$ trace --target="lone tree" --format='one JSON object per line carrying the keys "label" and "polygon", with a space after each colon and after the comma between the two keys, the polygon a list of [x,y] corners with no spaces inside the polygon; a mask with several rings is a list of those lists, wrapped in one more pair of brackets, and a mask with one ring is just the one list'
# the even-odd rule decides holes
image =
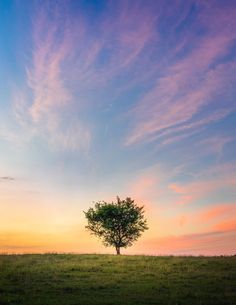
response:
{"label": "lone tree", "polygon": [[141,233],[148,229],[146,219],[144,219],[144,213],[143,206],[139,207],[134,202],[131,198],[126,198],[124,201],[117,197],[117,202],[113,202],[109,203],[103,201],[95,203],[95,208],[89,208],[87,212],[84,212],[88,223],[86,227],[93,235],[97,236],[102,239],[103,244],[106,246],[115,246],[117,255],[121,254],[120,253],[120,248],[123,247],[125,248],[132,245],[141,235]]}

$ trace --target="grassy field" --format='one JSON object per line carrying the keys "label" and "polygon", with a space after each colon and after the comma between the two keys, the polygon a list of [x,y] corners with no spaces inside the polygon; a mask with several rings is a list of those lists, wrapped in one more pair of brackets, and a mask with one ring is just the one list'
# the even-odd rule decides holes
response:
{"label": "grassy field", "polygon": [[91,305],[95,304],[108,305],[118,304],[123,305],[174,304],[202,305],[207,304],[215,305],[220,304],[236,305],[236,256],[232,257],[159,257],[137,256],[89,255],[55,254],[45,254],[43,255],[0,255],[0,304],[49,305],[78,305],[82,304]]}

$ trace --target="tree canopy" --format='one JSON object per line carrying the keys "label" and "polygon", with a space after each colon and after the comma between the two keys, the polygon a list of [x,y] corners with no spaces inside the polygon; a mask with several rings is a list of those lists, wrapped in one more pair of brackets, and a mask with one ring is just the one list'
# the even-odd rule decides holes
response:
{"label": "tree canopy", "polygon": [[88,223],[86,227],[90,232],[92,234],[102,239],[102,241],[105,246],[114,246],[116,249],[116,253],[120,255],[120,248],[124,247],[125,248],[132,245],[141,235],[141,233],[148,229],[147,221],[144,217],[144,206],[139,207],[131,198],[126,198],[124,201],[117,197],[117,202],[108,203],[104,201],[100,201],[95,204],[94,208],[89,208],[87,212],[84,212]]}

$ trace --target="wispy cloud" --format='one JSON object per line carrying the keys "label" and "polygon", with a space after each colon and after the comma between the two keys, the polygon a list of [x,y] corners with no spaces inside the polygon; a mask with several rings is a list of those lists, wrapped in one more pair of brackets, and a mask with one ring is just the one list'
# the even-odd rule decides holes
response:
{"label": "wispy cloud", "polygon": [[[101,22],[97,23],[97,27],[93,28],[81,13],[76,19],[68,12],[69,8],[64,2],[54,6],[47,2],[37,11],[33,22],[32,35],[33,50],[31,63],[27,65],[27,90],[15,90],[14,112],[17,120],[25,130],[33,130],[32,137],[39,134],[57,147],[66,148],[73,150],[88,149],[91,141],[91,128],[80,118],[89,113],[93,112],[95,108],[107,107],[103,101],[94,100],[89,91],[95,90],[101,95],[109,89],[108,85],[118,82],[119,86],[114,91],[121,92],[127,85],[125,73],[131,74],[135,73],[137,62],[143,61],[146,57],[150,43],[158,39],[155,27],[157,15],[152,13],[151,7],[145,7],[140,3],[131,6],[124,1],[116,5],[107,4],[106,10],[114,10],[111,17],[108,13]],[[124,76],[124,81],[120,81],[120,75]],[[68,128],[66,121],[70,121]],[[109,99],[114,99],[114,95]]]}
{"label": "wispy cloud", "polygon": [[[205,111],[204,115],[200,112],[207,107],[214,107],[219,119],[224,117],[221,113],[228,114],[226,110],[235,111],[235,103],[232,104],[232,97],[228,97],[228,92],[233,90],[235,82],[236,63],[234,59],[222,63],[222,58],[231,52],[231,47],[236,35],[232,28],[222,28],[217,27],[217,31],[203,22],[204,17],[200,14],[198,22],[202,22],[204,26],[206,33],[203,37],[195,42],[193,47],[184,57],[175,59],[174,63],[167,64],[163,69],[163,76],[158,77],[155,84],[152,89],[148,91],[131,111],[130,114],[133,120],[133,126],[125,142],[126,145],[153,140],[155,136],[169,129],[169,134],[175,134],[177,130],[181,135],[175,136],[175,140],[181,139],[183,134],[189,136],[186,132],[186,128],[191,129],[191,125],[199,121],[204,122],[203,126],[212,121],[212,114]],[[214,15],[214,11],[210,13],[210,19],[223,18],[221,13],[217,11],[218,15]],[[232,24],[235,24],[235,18],[236,12],[234,7],[233,9],[234,13],[231,12]],[[231,100],[231,107],[224,99]],[[194,35],[188,39],[192,42]]]}
{"label": "wispy cloud", "polygon": [[15,177],[9,176],[2,176],[1,178],[0,176],[0,181],[14,181],[15,179]]}
{"label": "wispy cloud", "polygon": [[[182,89],[178,79],[176,82],[176,90],[172,88],[172,85],[168,84],[173,77],[171,72],[171,76],[168,77],[159,81],[156,87],[150,92],[144,98],[135,109],[133,113],[136,117],[137,122],[136,126],[131,134],[127,139],[126,144],[129,145],[142,141],[146,141],[153,137],[154,133],[165,131],[165,129],[170,128],[169,134],[186,132],[186,129],[193,130],[193,125],[198,125],[198,121],[194,124],[191,120],[202,108],[204,106],[215,103],[216,98],[223,90],[226,94],[235,82],[236,62],[222,65],[207,73],[196,89],[192,89],[190,77],[187,74],[185,80],[181,79],[180,82],[187,82],[186,87]],[[235,111],[235,106],[231,106],[230,112],[224,105],[218,105],[219,109],[216,113],[214,117],[215,120],[224,118],[228,113]],[[203,126],[212,122],[212,114],[208,114],[206,118],[201,118],[199,125]],[[182,92],[181,97],[178,97],[180,91]],[[184,67],[182,71],[186,71]]]}
{"label": "wispy cloud", "polygon": [[[31,132],[31,138],[40,135],[51,145],[59,149],[78,150],[87,150],[90,142],[90,132],[87,125],[86,127],[80,119],[80,113],[76,117],[71,111],[75,102],[75,97],[73,94],[73,89],[69,86],[70,80],[70,70],[73,66],[73,57],[75,50],[75,44],[72,25],[70,22],[66,7],[65,5],[55,5],[55,8],[46,2],[36,13],[33,23],[32,36],[33,49],[31,63],[26,66],[27,76],[27,83],[24,90],[15,90],[14,101],[14,112],[17,120],[26,133]],[[65,123],[65,115],[71,117],[68,124]]]}
{"label": "wispy cloud", "polygon": [[202,154],[208,155],[215,154],[219,157],[221,157],[223,156],[223,152],[226,145],[236,140],[236,138],[232,136],[221,136],[217,135],[209,138],[206,138],[198,143],[198,147],[201,147],[201,150]]}
{"label": "wispy cloud", "polygon": [[[193,210],[185,210],[186,213],[181,214],[183,215],[178,216],[177,220],[178,220],[180,225],[193,225],[196,227],[204,226],[205,230],[208,229],[209,231],[214,230],[223,231],[227,231],[228,229],[220,224],[228,223],[228,220],[231,224],[232,222],[231,220],[235,218],[236,212],[236,203],[217,203],[217,201],[214,205],[197,207]],[[180,223],[184,220],[184,222]]]}
{"label": "wispy cloud", "polygon": [[[136,172],[133,179],[127,185],[127,192],[140,201],[143,202],[152,208],[155,206],[159,208],[163,207],[165,210],[169,210],[173,209],[175,212],[180,211],[186,207],[195,208],[199,208],[203,202],[209,201],[209,204],[217,204],[221,195],[221,201],[225,197],[226,191],[231,196],[229,201],[236,200],[234,193],[232,193],[236,186],[235,167],[234,163],[228,163],[209,166],[199,171],[198,168],[192,169],[192,164],[185,163],[176,167],[167,167],[162,164],[157,164],[141,171]],[[183,178],[187,176],[187,178],[180,182],[179,177]],[[217,147],[212,149],[218,153],[218,144]]]}
{"label": "wispy cloud", "polygon": [[222,191],[222,189],[234,189],[236,185],[236,181],[234,172],[233,171],[227,171],[219,175],[219,173],[214,177],[201,177],[201,179],[193,181],[180,184],[178,183],[173,183],[169,185],[169,189],[176,194],[176,199],[174,202],[177,204],[188,204],[196,202],[204,198],[208,198],[213,196],[217,192]]}
{"label": "wispy cloud", "polygon": [[85,22],[82,25],[84,32],[79,38],[79,41],[82,46],[78,46],[79,51],[75,63],[73,70],[79,83],[82,91],[91,89],[92,88],[99,92],[103,92],[108,90],[111,85],[113,89],[113,94],[108,98],[114,100],[114,92],[120,94],[136,84],[139,76],[137,69],[144,68],[147,62],[147,56],[151,44],[158,41],[158,33],[155,27],[159,14],[153,14],[152,8],[144,5],[138,1],[131,4],[125,1],[120,1],[115,3],[107,2],[106,7],[107,13],[97,25],[96,29],[92,28]]}
{"label": "wispy cloud", "polygon": [[214,221],[221,219],[221,220],[226,218],[231,215],[236,215],[236,204],[218,204],[216,205],[204,208],[204,210],[199,212],[199,213],[196,217],[197,221],[202,222],[209,222],[207,223]]}

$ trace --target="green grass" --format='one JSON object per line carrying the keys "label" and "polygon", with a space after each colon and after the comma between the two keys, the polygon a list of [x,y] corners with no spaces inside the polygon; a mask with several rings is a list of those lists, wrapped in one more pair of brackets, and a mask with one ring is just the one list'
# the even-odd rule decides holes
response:
{"label": "green grass", "polygon": [[228,305],[236,305],[236,257],[164,257],[93,255],[48,254],[42,255],[0,255],[0,304],[49,305],[78,305],[82,304],[91,305],[95,304],[108,305],[118,304],[123,305],[141,305],[155,304],[172,305],[182,304],[193,305],[197,304]]}

